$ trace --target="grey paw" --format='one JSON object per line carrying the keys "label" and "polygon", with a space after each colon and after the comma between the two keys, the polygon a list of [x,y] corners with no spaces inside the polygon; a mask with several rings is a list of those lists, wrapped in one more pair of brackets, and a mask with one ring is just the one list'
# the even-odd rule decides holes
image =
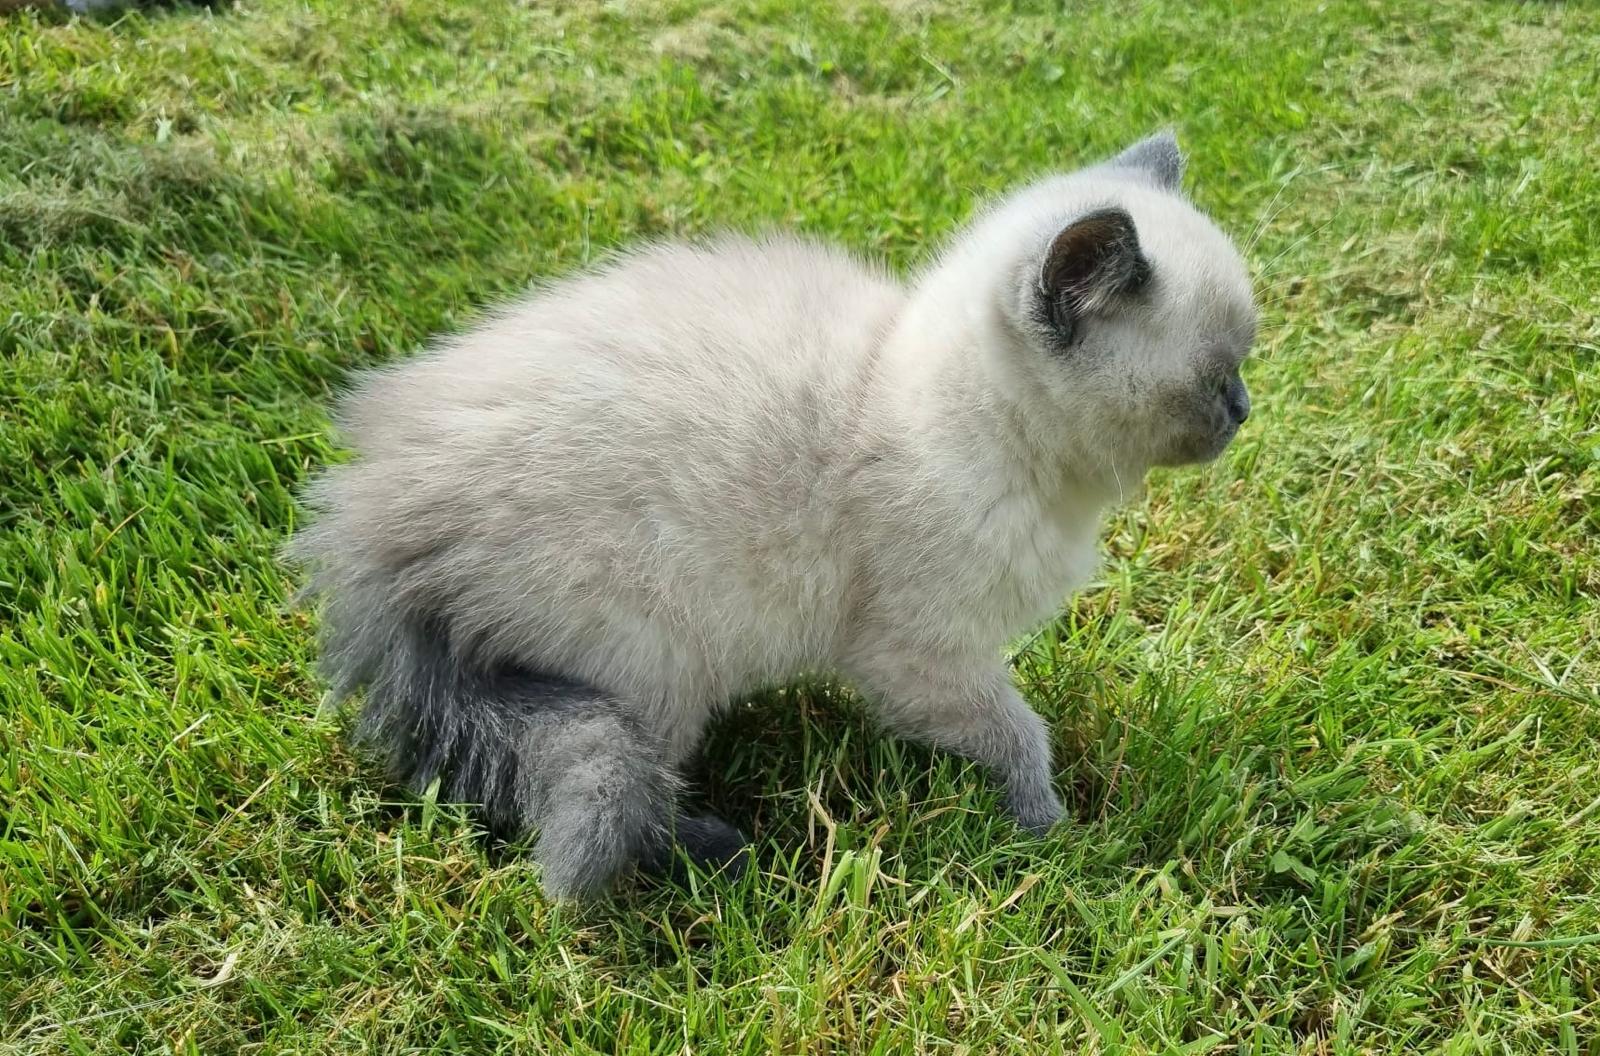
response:
{"label": "grey paw", "polygon": [[708,814],[677,819],[676,837],[681,848],[691,861],[705,869],[726,871],[731,877],[742,874],[748,863],[748,841],[740,831],[719,817]]}
{"label": "grey paw", "polygon": [[646,872],[680,882],[687,877],[686,863],[691,863],[703,870],[736,879],[746,871],[750,862],[749,843],[739,830],[713,814],[677,817],[674,826],[675,845],[650,860],[641,863]]}

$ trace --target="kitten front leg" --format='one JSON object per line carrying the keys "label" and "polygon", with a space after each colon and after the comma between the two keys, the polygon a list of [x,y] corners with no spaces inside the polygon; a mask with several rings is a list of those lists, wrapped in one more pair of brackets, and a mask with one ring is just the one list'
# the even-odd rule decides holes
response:
{"label": "kitten front leg", "polygon": [[855,664],[854,677],[867,698],[870,708],[892,732],[956,753],[987,766],[1004,788],[1008,810],[1024,829],[1043,835],[1062,815],[1062,805],[1053,787],[1050,739],[1045,722],[1024,701],[1004,668],[992,661],[975,669],[955,663],[907,658],[897,650],[894,656],[877,655]]}

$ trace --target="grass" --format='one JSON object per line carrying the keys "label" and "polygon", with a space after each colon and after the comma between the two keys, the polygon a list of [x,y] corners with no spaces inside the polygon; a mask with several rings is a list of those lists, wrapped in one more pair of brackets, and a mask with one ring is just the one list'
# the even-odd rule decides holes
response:
{"label": "grass", "polygon": [[[27,11],[0,19],[0,1051],[213,1052],[1600,1052],[1600,169],[1600,11],[1591,6],[1476,0],[1033,4],[577,3],[267,1],[79,20]],[[758,834],[762,868],[742,881],[630,890],[595,908],[551,906],[526,860],[486,850],[461,811],[386,789],[318,714],[310,620],[285,606],[293,584],[275,558],[305,476],[335,453],[323,408],[350,368],[405,354],[516,288],[633,238],[731,224],[796,226],[911,268],[983,197],[1046,168],[1072,166],[1170,122],[1192,152],[1192,194],[1251,248],[1269,324],[1250,376],[1259,411],[1223,465],[1159,478],[1112,524],[1103,579],[1015,652],[1019,682],[1054,726],[1072,821],[1044,842],[1020,838],[971,768],[877,736],[851,701],[818,689],[736,708],[699,780],[716,807]]]}

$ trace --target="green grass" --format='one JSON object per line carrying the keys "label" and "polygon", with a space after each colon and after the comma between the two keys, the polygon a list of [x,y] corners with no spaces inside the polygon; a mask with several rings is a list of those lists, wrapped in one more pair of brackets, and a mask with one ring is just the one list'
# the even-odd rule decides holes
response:
{"label": "green grass", "polygon": [[[0,1051],[211,1052],[1519,1052],[1600,1053],[1600,127],[1600,9],[1473,0],[1007,6],[640,2],[264,1],[90,21],[21,13],[0,21]],[[1072,820],[1044,842],[1020,838],[972,768],[877,736],[852,702],[818,690],[735,709],[698,780],[719,809],[757,834],[762,868],[742,881],[635,890],[583,910],[547,904],[528,861],[487,851],[461,812],[387,789],[317,714],[311,622],[285,605],[294,584],[276,559],[300,481],[335,452],[323,408],[350,368],[406,353],[516,288],[636,237],[734,224],[796,226],[911,268],[983,197],[1046,168],[1072,166],[1170,122],[1190,148],[1193,196],[1251,247],[1268,324],[1249,375],[1259,412],[1222,465],[1159,478],[1112,526],[1104,577],[1016,653],[1019,681],[1054,726]]]}

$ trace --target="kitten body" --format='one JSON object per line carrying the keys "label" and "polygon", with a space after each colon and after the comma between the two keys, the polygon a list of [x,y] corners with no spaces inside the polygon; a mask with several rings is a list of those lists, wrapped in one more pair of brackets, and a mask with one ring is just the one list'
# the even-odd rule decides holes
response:
{"label": "kitten body", "polygon": [[695,858],[730,859],[741,840],[720,820],[677,816],[678,774],[715,710],[740,694],[817,673],[854,683],[887,727],[989,764],[1021,824],[1040,832],[1058,818],[1045,726],[1016,692],[1001,657],[1006,642],[1047,618],[1093,570],[1101,513],[1153,465],[1201,460],[1220,452],[1249,407],[1236,374],[1255,322],[1247,277],[1228,240],[1176,194],[1179,160],[1170,138],[1158,137],[1097,168],[1035,184],[980,218],[912,289],[828,246],[784,238],[657,246],[540,291],[418,358],[369,374],[345,402],[341,421],[359,455],[315,484],[317,517],[295,542],[325,600],[325,667],[338,695],[367,688],[359,734],[385,752],[395,775],[421,788],[438,776],[448,797],[480,803],[492,826],[513,835],[537,829],[546,886],[559,896],[596,893],[632,863],[664,864],[675,836]]}

